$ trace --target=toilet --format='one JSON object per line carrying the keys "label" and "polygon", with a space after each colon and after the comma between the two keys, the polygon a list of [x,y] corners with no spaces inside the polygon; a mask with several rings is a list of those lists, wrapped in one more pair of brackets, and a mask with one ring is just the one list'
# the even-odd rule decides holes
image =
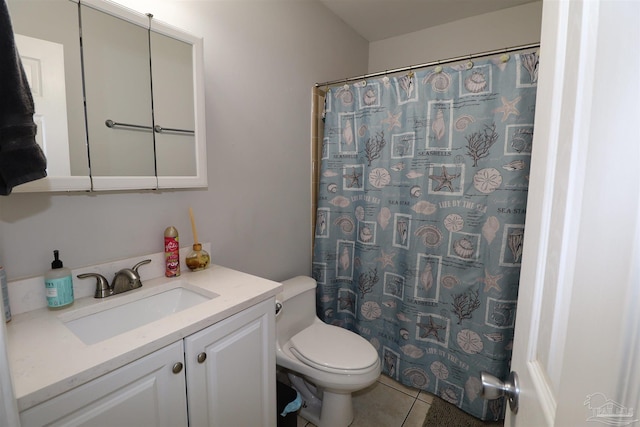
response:
{"label": "toilet", "polygon": [[284,291],[276,297],[276,364],[287,371],[291,384],[301,395],[303,403],[300,415],[319,427],[347,427],[353,420],[352,393],[373,384],[379,377],[381,370],[381,364],[376,350],[367,340],[352,332],[342,328],[326,324],[316,316],[316,282],[312,277],[298,276],[283,282]]}

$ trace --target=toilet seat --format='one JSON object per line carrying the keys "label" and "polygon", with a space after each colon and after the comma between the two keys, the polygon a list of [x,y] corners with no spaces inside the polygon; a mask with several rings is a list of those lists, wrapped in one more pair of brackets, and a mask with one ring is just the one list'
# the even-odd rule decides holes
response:
{"label": "toilet seat", "polygon": [[314,368],[328,372],[342,374],[346,373],[355,375],[368,372],[379,362],[378,354],[368,341],[354,333],[342,328],[321,323],[315,323],[297,334],[290,339],[290,350],[298,360]]}

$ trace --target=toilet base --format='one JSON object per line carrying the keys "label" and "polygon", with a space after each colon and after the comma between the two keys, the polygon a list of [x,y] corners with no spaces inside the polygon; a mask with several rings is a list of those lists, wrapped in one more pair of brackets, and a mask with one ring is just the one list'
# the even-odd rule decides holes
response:
{"label": "toilet base", "polygon": [[324,390],[322,393],[322,398],[319,397],[317,389],[302,378],[290,373],[289,376],[292,385],[301,395],[304,402],[299,415],[319,427],[348,427],[353,421],[353,410],[351,393],[337,393]]}

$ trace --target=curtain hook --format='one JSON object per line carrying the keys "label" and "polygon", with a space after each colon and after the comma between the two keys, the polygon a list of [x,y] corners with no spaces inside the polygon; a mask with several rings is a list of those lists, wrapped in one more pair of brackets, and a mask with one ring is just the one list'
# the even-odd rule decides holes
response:
{"label": "curtain hook", "polygon": [[468,70],[473,68],[474,64],[472,60],[472,56],[470,53],[468,56],[468,60],[465,65],[466,69],[468,69]]}
{"label": "curtain hook", "polygon": [[383,82],[386,86],[389,82],[389,78],[387,74],[388,72],[388,70],[385,70],[384,75],[382,79]]}
{"label": "curtain hook", "polygon": [[505,47],[503,51],[503,53],[499,58],[502,63],[505,63],[509,61],[510,57],[509,52],[508,54],[509,48],[510,47]]}

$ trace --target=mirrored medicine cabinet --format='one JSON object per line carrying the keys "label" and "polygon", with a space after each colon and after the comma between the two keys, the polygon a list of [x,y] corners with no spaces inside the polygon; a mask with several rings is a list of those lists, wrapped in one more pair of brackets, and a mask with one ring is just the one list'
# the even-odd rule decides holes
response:
{"label": "mirrored medicine cabinet", "polygon": [[203,187],[207,186],[203,75],[202,40],[169,25],[106,0],[8,0],[16,42],[32,91],[36,108],[34,120],[38,126],[37,140],[47,156],[47,178],[18,186],[13,191],[20,192],[160,189]]}

